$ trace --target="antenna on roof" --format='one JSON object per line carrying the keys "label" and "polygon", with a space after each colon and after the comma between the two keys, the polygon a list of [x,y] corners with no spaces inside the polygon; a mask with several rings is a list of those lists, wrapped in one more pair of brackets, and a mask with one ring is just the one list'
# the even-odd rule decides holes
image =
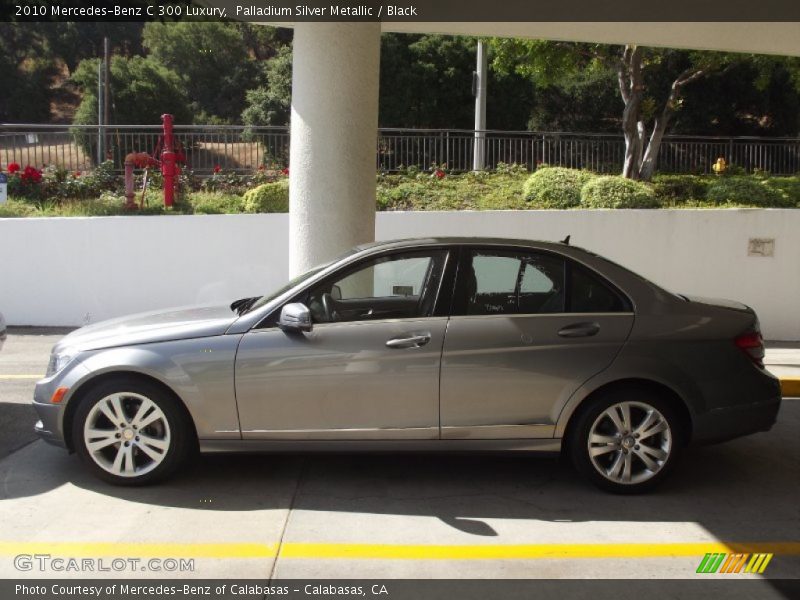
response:
{"label": "antenna on roof", "polygon": [[568,235],[560,242],[566,245],[569,245],[570,241],[571,235]]}

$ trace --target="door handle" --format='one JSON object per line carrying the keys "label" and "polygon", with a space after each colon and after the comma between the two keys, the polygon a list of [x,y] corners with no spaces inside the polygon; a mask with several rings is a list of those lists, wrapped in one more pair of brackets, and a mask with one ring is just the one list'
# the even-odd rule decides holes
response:
{"label": "door handle", "polygon": [[387,341],[386,346],[390,348],[397,349],[411,348],[423,346],[429,342],[431,338],[431,336],[428,332],[423,334],[417,334],[404,337],[394,338]]}
{"label": "door handle", "polygon": [[588,337],[596,335],[600,330],[599,324],[594,322],[582,322],[569,325],[564,327],[558,331],[558,335],[562,337],[569,338]]}

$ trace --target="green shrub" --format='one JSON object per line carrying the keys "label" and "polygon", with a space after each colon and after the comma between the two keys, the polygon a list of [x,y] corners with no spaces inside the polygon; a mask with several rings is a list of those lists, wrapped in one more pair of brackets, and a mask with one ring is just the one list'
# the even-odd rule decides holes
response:
{"label": "green shrub", "polygon": [[706,198],[708,188],[711,182],[710,178],[696,175],[656,175],[653,179],[653,186],[656,197],[661,203],[680,203],[685,201],[702,199]]}
{"label": "green shrub", "polygon": [[189,195],[189,201],[195,214],[223,214],[238,213],[242,212],[243,202],[243,198],[237,195],[207,192],[197,192]]}
{"label": "green shrub", "polygon": [[525,181],[523,192],[525,200],[536,203],[540,208],[567,208],[578,206],[581,201],[581,190],[585,184],[594,178],[594,174],[587,171],[557,167],[540,168]]}
{"label": "green shrub", "polygon": [[589,181],[581,190],[581,205],[588,208],[656,208],[658,204],[653,187],[645,183],[628,179],[621,176],[602,176]]}
{"label": "green shrub", "polygon": [[718,204],[738,204],[754,206],[782,206],[786,204],[781,194],[767,185],[765,181],[747,177],[734,176],[734,177],[723,176],[717,178],[709,187],[707,193],[707,199]]}
{"label": "green shrub", "polygon": [[243,207],[246,212],[255,213],[267,213],[288,212],[289,206],[289,193],[288,180],[281,180],[274,183],[269,183],[261,185],[245,193],[243,203]]}
{"label": "green shrub", "polygon": [[782,204],[786,206],[795,206],[800,207],[800,175],[793,177],[775,177],[767,179],[764,184],[770,189],[780,195],[783,201]]}

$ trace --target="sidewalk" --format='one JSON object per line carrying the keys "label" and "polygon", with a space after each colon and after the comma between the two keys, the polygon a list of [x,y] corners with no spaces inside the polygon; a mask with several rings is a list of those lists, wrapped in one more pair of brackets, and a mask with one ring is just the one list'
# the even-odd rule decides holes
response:
{"label": "sidewalk", "polygon": [[781,384],[784,397],[800,397],[800,342],[766,342],[766,349],[765,364],[768,370],[781,379]]}

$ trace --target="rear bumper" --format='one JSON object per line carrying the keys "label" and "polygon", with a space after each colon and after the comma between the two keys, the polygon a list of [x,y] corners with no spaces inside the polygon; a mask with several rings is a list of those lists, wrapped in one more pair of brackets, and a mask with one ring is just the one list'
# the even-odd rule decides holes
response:
{"label": "rear bumper", "polygon": [[769,400],[762,402],[718,408],[696,418],[694,423],[692,441],[701,444],[716,443],[759,432],[768,431],[775,424],[781,403],[781,396],[777,395]]}

